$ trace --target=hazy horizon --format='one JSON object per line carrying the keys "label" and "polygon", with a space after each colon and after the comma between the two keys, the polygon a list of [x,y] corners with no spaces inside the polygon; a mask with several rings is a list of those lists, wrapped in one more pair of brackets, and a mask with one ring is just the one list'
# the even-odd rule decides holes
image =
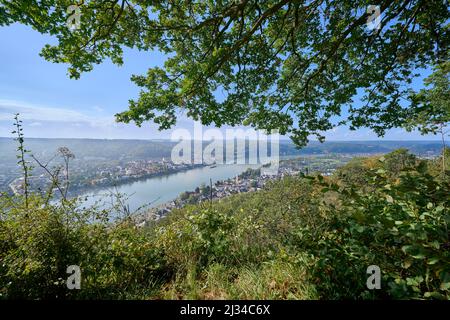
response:
{"label": "hazy horizon", "polygon": [[[162,141],[175,142],[179,140],[172,140],[169,138],[151,138],[147,139],[131,138],[88,138],[66,137],[68,138],[60,137],[25,137],[25,139],[31,139],[54,140],[101,140],[114,141],[118,140],[135,141]],[[362,142],[360,143],[367,142],[412,142],[425,143],[429,142],[436,143],[442,142],[438,135],[436,139],[425,139],[421,140],[415,139],[378,139],[356,140],[340,140],[326,139],[325,141],[321,142],[318,140],[311,140],[307,143],[317,143],[338,142]],[[293,143],[289,137],[280,137],[280,141]],[[13,140],[16,138],[13,136],[8,137],[6,136],[0,136],[0,139],[8,139]],[[200,141],[208,142],[212,140],[204,139]],[[191,139],[194,141],[197,141],[201,139]],[[449,144],[450,142],[447,141],[444,143]]]}

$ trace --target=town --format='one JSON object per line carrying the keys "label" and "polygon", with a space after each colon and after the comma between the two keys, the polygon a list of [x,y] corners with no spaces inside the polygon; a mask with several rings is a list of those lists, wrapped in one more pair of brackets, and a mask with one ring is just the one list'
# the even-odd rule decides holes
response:
{"label": "town", "polygon": [[[97,187],[118,185],[144,179],[166,174],[170,174],[203,166],[198,164],[176,164],[163,158],[161,159],[138,160],[115,164],[114,160],[101,165],[94,169],[86,166],[82,166],[77,163],[71,168],[70,177],[70,183],[69,196],[75,196],[89,189]],[[29,178],[29,188],[36,191],[45,190],[49,186],[51,181],[47,172],[41,172],[37,175],[34,175]],[[17,177],[8,185],[13,194],[19,194],[23,193],[24,185],[24,177]],[[65,185],[66,173],[65,168],[61,168],[58,177],[59,182],[63,186]]]}
{"label": "town", "polygon": [[341,166],[349,161],[354,156],[348,155],[335,155],[331,156],[316,156],[298,157],[281,160],[279,164],[278,173],[273,175],[261,174],[261,168],[255,169],[250,168],[233,178],[215,182],[209,185],[203,184],[191,191],[184,192],[172,201],[162,204],[136,216],[135,219],[138,226],[144,226],[152,221],[156,221],[163,218],[175,208],[181,208],[189,204],[194,204],[221,199],[239,193],[254,192],[262,189],[270,181],[282,178],[289,175],[294,176],[303,173],[307,174],[316,172],[325,175],[331,175],[337,167]]}

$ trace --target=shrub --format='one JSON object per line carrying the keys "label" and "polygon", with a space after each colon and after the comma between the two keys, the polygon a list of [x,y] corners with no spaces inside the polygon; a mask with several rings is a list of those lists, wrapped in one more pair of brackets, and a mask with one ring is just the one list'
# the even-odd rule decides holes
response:
{"label": "shrub", "polygon": [[[1,297],[6,298],[38,299],[91,298],[98,299],[120,297],[125,289],[132,295],[143,285],[149,287],[165,275],[163,261],[148,237],[142,230],[138,230],[127,220],[111,223],[104,213],[95,208],[81,209],[77,199],[50,205],[45,205],[41,196],[29,195],[27,207],[23,198],[19,196],[10,197],[4,194],[0,199],[0,206],[2,213],[0,220],[0,279]],[[78,265],[81,269],[81,290],[68,290],[66,286],[67,275],[66,270],[69,265]]]}
{"label": "shrub", "polygon": [[[448,208],[450,190],[448,181],[437,180],[426,172],[426,166],[419,164],[414,167],[404,167],[396,179],[389,179],[390,174],[383,169],[372,169],[368,176],[372,192],[365,192],[357,186],[342,189],[336,184],[321,183],[326,187],[324,191],[337,190],[341,193],[341,207],[335,212],[326,207],[330,217],[329,224],[320,237],[314,238],[308,228],[298,229],[298,246],[313,253],[318,258],[312,266],[313,281],[317,282],[318,290],[324,298],[379,298],[386,297],[403,299],[408,298],[450,298],[450,247],[448,226],[450,215]],[[368,291],[365,285],[367,277],[366,268],[370,265],[378,265],[381,269],[383,290]]]}

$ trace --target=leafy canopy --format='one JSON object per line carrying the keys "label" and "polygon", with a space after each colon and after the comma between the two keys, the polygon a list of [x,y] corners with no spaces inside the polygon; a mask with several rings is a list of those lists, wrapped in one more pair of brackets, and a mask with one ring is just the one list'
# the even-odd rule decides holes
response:
{"label": "leafy canopy", "polygon": [[[128,47],[143,50],[159,50],[169,57],[163,66],[150,68],[145,75],[134,75],[131,80],[142,88],[138,100],[130,100],[128,110],[116,115],[117,121],[141,123],[152,119],[162,129],[169,128],[176,122],[177,111],[182,110],[193,119],[216,126],[245,124],[261,129],[277,129],[283,134],[291,134],[295,143],[304,144],[311,133],[323,140],[322,132],[344,122],[352,128],[369,127],[381,136],[386,129],[404,125],[408,108],[400,102],[414,75],[414,70],[447,61],[449,38],[448,27],[449,13],[447,1],[437,0],[368,1],[330,0],[207,1],[93,0],[80,1],[81,27],[72,33],[67,26],[67,8],[74,3],[70,0],[0,0],[0,26],[18,22],[26,24],[41,32],[58,36],[57,46],[46,45],[41,55],[49,61],[69,64],[69,76],[76,78],[107,58],[118,64],[122,64],[122,47]],[[379,5],[382,13],[380,29],[369,30],[366,25],[369,15],[366,8],[370,5]],[[363,105],[357,107],[351,104],[359,93],[363,96]],[[338,124],[334,119],[340,115],[343,109],[346,116]]]}
{"label": "leafy canopy", "polygon": [[412,92],[411,95],[412,106],[411,110],[413,115],[410,119],[409,124],[409,128],[418,127],[423,134],[441,132],[442,135],[445,135],[445,127],[450,121],[450,60],[437,66],[432,74],[424,80],[425,84],[428,88],[426,89],[422,89],[418,92]]}

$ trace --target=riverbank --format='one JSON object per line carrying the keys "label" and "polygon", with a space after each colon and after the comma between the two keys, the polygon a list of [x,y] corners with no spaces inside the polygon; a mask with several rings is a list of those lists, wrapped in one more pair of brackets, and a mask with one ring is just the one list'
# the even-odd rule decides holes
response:
{"label": "riverbank", "polygon": [[299,175],[300,171],[289,169],[283,169],[276,175],[260,175],[260,169],[249,169],[233,179],[222,180],[208,186],[199,186],[193,191],[186,191],[181,194],[176,199],[147,210],[143,213],[137,214],[134,218],[137,226],[142,227],[166,217],[172,210],[182,208],[187,205],[211,201],[216,201],[230,196],[235,194],[251,192],[255,192],[263,189],[267,182],[281,179],[287,176]]}
{"label": "riverbank", "polygon": [[[207,167],[209,165],[199,164],[193,164],[191,165],[185,165],[181,167],[167,169],[169,170],[154,173],[137,176],[129,176],[124,179],[117,179],[112,181],[104,182],[93,185],[86,185],[82,187],[75,188],[69,189],[68,196],[72,198],[88,193],[95,193],[106,188],[114,188],[139,182],[154,178],[163,177],[203,167]],[[55,196],[58,200],[59,196],[58,193],[55,193]]]}
{"label": "riverbank", "polygon": [[238,174],[234,177],[203,184],[182,192],[175,198],[151,208],[142,213],[136,214],[135,219],[137,226],[143,226],[161,219],[168,215],[172,210],[182,208],[187,205],[210,201],[216,201],[230,196],[234,194],[259,191],[264,188],[267,182],[281,179],[286,176],[298,175],[300,172],[309,173],[317,172],[323,175],[329,175],[333,173],[336,168],[346,163],[353,157],[348,155],[337,156],[322,155],[313,157],[287,157],[280,161],[277,175],[261,175],[260,168],[251,168]]}

